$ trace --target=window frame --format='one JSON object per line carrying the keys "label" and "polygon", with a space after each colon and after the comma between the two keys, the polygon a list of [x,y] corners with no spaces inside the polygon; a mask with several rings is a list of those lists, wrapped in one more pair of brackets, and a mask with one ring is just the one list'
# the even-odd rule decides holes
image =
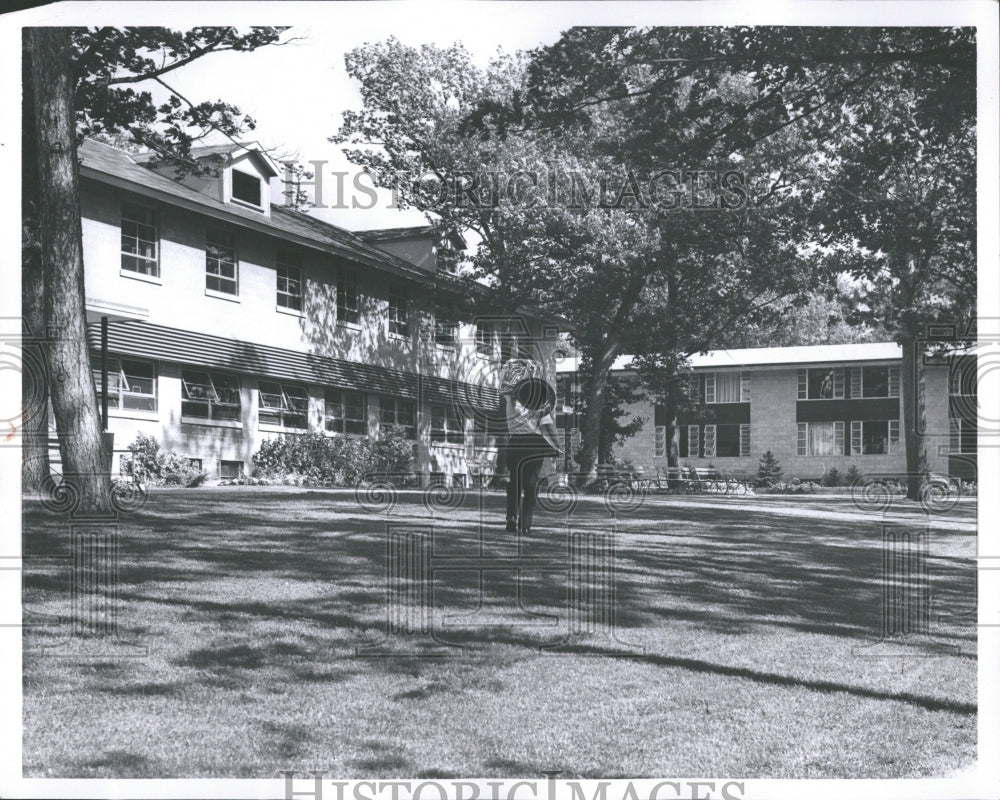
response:
{"label": "window frame", "polygon": [[[884,456],[898,454],[901,444],[899,420],[851,420],[851,456]],[[881,452],[865,452],[865,444],[866,440],[865,427],[873,424],[882,424],[886,425],[885,444],[885,450]]]}
{"label": "window frame", "polygon": [[[735,403],[750,403],[750,374],[745,371],[725,370],[705,372],[704,404]],[[719,375],[724,375],[736,385],[736,400],[719,400]]]}
{"label": "window frame", "polygon": [[[811,367],[798,370],[797,387],[797,400],[824,401],[846,399],[846,388],[847,382],[846,369],[842,367]],[[813,384],[813,379],[811,373],[825,372],[822,380],[831,377],[830,396],[826,397],[817,396],[817,397],[810,396],[810,391]]]}
{"label": "window frame", "polygon": [[[451,304],[436,303],[434,311],[434,342],[437,347],[455,349],[457,345],[459,336],[459,324],[457,320],[457,312]],[[448,331],[447,337],[442,336],[443,331]]]}
{"label": "window frame", "polygon": [[[114,387],[113,393],[108,391],[108,408],[128,412],[140,412],[154,414],[158,412],[158,377],[157,362],[109,355],[107,359],[109,388]],[[94,381],[94,387],[99,407],[102,396],[100,358],[92,356],[91,365]],[[151,377],[143,375],[127,375],[125,363],[150,367]],[[151,384],[151,392],[137,392],[123,387],[132,385],[131,380],[149,380]],[[135,405],[127,405],[126,400],[130,397],[151,400],[152,408],[139,407]]]}
{"label": "window frame", "polygon": [[[207,292],[230,297],[239,297],[239,261],[238,240],[235,233],[224,228],[210,227],[206,232],[205,258],[206,256],[205,272],[206,282],[205,287]],[[230,249],[233,261],[229,262],[210,252],[213,246],[219,249]],[[223,288],[214,287],[210,285],[212,280],[218,281],[218,287],[222,286],[224,282],[233,284],[233,292]],[[222,273],[223,266],[231,266],[234,275],[230,278]],[[231,244],[220,241],[227,237]],[[215,266],[217,271],[213,271],[213,261]]]}
{"label": "window frame", "polygon": [[[265,379],[258,381],[257,391],[258,403],[258,426],[268,425],[280,427],[292,430],[309,430],[309,396],[308,387],[304,384],[279,380]],[[264,394],[273,396],[280,395],[280,405],[264,405]],[[292,402],[294,400],[304,401],[304,407],[298,410]],[[277,387],[279,392],[267,391],[263,390],[264,385]],[[303,424],[293,424],[288,420],[294,420],[301,417]],[[277,416],[278,422],[271,419],[264,419],[265,413],[270,417]],[[288,390],[294,390],[299,394],[291,395]]]}
{"label": "window frame", "polygon": [[[238,374],[223,371],[194,367],[181,369],[181,421],[236,423],[242,422],[243,411],[242,383]],[[224,378],[233,380],[240,401],[236,403],[223,402],[219,398],[219,393],[216,387],[216,378]],[[189,376],[193,373],[203,374],[208,377],[207,385],[210,389],[211,395],[203,398],[190,396],[189,384],[196,384],[189,377],[185,377],[186,372]],[[206,404],[208,414],[204,416],[185,413],[184,404]],[[216,417],[216,409],[236,409],[236,417]]]}
{"label": "window frame", "polygon": [[[407,433],[410,440],[417,440],[417,402],[407,398],[393,397],[382,395],[379,398],[379,427],[387,426],[396,429],[400,429]],[[398,421],[401,415],[400,407],[403,404],[408,404],[412,410],[412,424]],[[391,410],[392,420],[386,420],[386,412]]]}
{"label": "window frame", "polygon": [[[276,307],[283,311],[301,314],[303,302],[303,291],[301,257],[298,252],[287,250],[278,250],[275,269],[276,281]],[[289,291],[289,285],[293,280],[298,286],[298,292]],[[285,290],[281,289],[283,279],[285,283]],[[291,304],[292,299],[297,303],[295,305]],[[291,277],[294,270],[295,276]]]}
{"label": "window frame", "polygon": [[409,340],[412,333],[408,291],[403,287],[395,287],[388,292],[387,299],[387,333],[391,336]]}
{"label": "window frame", "polygon": [[949,416],[949,454],[974,454],[978,452],[978,427],[976,420],[960,417]]}
{"label": "window frame", "polygon": [[[124,241],[120,241],[120,269],[129,275],[136,275],[148,278],[160,278],[159,216],[155,208],[130,201],[122,201],[120,211],[120,239],[134,238],[136,243],[136,252],[129,252],[124,249]],[[147,272],[126,265],[126,258],[151,264],[153,268],[153,272]],[[138,248],[139,243],[152,244],[155,253],[153,257],[139,255]],[[150,216],[151,220],[127,216],[127,210],[133,210],[143,212]],[[126,237],[125,230],[126,222],[136,226],[136,233],[134,237]],[[152,229],[152,240],[144,239],[140,234],[140,228]]]}
{"label": "window frame", "polygon": [[[245,462],[237,460],[223,459],[219,459],[219,476],[221,480],[233,480],[241,478],[245,476]],[[227,475],[223,471],[236,464],[236,475]]]}
{"label": "window frame", "polygon": [[[847,455],[846,449],[847,445],[845,438],[846,432],[845,422],[841,420],[825,420],[827,421],[797,422],[797,443],[796,452],[797,456],[816,457],[835,457]],[[810,452],[810,444],[812,440],[809,434],[810,425],[832,425],[834,453],[816,453]]]}
{"label": "window frame", "polygon": [[491,322],[487,320],[478,320],[475,326],[475,345],[477,354],[492,359],[495,355],[495,325]]}
{"label": "window frame", "polygon": [[[465,445],[464,419],[458,413],[454,406],[450,403],[436,404],[431,404],[430,442],[438,444]],[[443,426],[439,426],[438,422],[444,422]]]}
{"label": "window frame", "polygon": [[[368,436],[368,412],[367,397],[365,393],[341,388],[326,388],[324,394],[323,428],[326,432],[340,435],[359,436]],[[353,407],[360,407],[360,417],[347,417],[348,406]],[[330,411],[331,407],[340,405],[341,412],[339,415]],[[360,403],[348,402],[349,396],[360,401]],[[339,398],[330,400],[338,394]],[[353,426],[358,430],[349,430]]]}
{"label": "window frame", "polygon": [[358,270],[350,268],[342,268],[337,271],[336,294],[336,321],[337,325],[360,327],[361,318],[359,285],[358,278]]}
{"label": "window frame", "polygon": [[[260,175],[239,169],[234,166],[230,170],[230,199],[240,204],[259,210],[263,210],[265,193],[263,187],[263,181]],[[256,181],[256,201],[246,199],[237,195],[237,175],[246,182],[246,188],[249,188],[249,181]]]}

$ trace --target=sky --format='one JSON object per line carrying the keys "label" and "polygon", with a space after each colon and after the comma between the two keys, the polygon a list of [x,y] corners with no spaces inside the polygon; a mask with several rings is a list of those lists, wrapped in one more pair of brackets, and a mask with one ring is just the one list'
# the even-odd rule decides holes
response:
{"label": "sky", "polygon": [[[452,6],[447,14],[429,13],[423,4],[363,4],[339,4],[318,8],[313,21],[291,27],[281,38],[288,44],[264,47],[250,53],[215,53],[163,77],[166,82],[193,102],[220,98],[232,103],[255,119],[257,128],[246,137],[281,155],[291,155],[301,162],[328,161],[324,169],[324,199],[327,205],[335,205],[334,171],[358,172],[327,138],[339,129],[342,110],[362,108],[357,83],[346,74],[343,55],[366,42],[380,42],[392,36],[411,46],[432,43],[445,47],[459,40],[484,67],[499,47],[507,51],[530,48],[557,40],[566,23],[565,17],[533,13],[499,4]],[[314,215],[352,230],[425,224],[421,212],[388,208],[391,200],[386,192],[373,209],[313,209]],[[353,200],[348,176],[343,201],[349,206]],[[370,205],[365,195],[357,194],[358,203]],[[157,97],[167,94],[162,88],[153,86]]]}

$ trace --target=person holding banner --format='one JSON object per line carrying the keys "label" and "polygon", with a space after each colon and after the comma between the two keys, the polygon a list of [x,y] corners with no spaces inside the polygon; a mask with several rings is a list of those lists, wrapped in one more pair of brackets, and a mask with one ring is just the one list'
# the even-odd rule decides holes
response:
{"label": "person holding banner", "polygon": [[508,435],[506,454],[506,464],[509,474],[506,502],[506,531],[530,534],[539,486],[539,480],[544,459],[560,455],[562,451],[553,415],[556,397],[554,387],[532,373],[513,384],[500,388],[506,411]]}

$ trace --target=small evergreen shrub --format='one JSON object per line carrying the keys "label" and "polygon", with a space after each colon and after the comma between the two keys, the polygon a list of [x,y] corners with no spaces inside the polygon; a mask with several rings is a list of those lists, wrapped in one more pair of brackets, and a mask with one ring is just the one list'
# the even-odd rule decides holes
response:
{"label": "small evergreen shrub", "polygon": [[835,467],[831,467],[823,476],[821,480],[821,484],[826,487],[838,487],[844,484],[844,478],[840,471]]}
{"label": "small evergreen shrub", "polygon": [[846,485],[851,486],[858,485],[862,481],[863,476],[859,469],[855,465],[851,465],[844,475],[844,481]]}
{"label": "small evergreen shrub", "polygon": [[769,449],[760,457],[757,478],[757,485],[761,487],[771,487],[780,482],[782,478],[783,472],[778,459]]}

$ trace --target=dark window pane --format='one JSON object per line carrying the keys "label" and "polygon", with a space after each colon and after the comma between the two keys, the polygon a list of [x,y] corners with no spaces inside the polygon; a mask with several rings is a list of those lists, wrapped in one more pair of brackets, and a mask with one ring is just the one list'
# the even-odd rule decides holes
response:
{"label": "dark window pane", "polygon": [[232,178],[232,195],[234,198],[259,207],[261,204],[261,181],[259,177],[247,174],[235,169],[231,170]]}
{"label": "dark window pane", "polygon": [[863,397],[888,397],[889,391],[888,367],[862,367],[862,393]]}

